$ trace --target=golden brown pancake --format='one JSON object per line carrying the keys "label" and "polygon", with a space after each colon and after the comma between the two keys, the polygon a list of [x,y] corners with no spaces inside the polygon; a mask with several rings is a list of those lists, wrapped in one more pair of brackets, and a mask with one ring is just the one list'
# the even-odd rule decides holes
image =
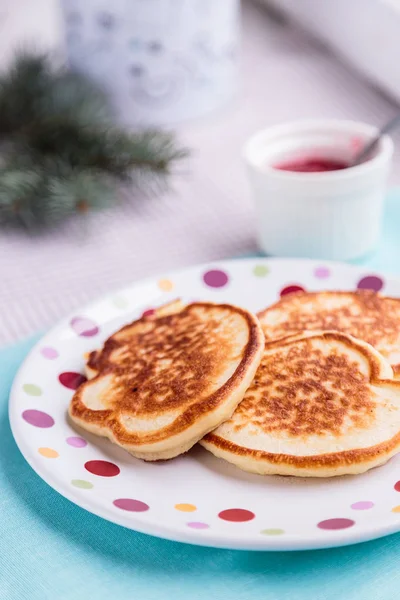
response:
{"label": "golden brown pancake", "polygon": [[303,331],[336,330],[349,334],[370,344],[380,352],[390,363],[394,369],[396,376],[400,376],[400,299],[384,297],[372,291],[361,290],[354,292],[346,292],[328,291],[307,293],[300,292],[287,295],[275,304],[258,314],[267,341],[277,339]]}
{"label": "golden brown pancake", "polygon": [[88,373],[92,378],[79,388],[72,399],[69,410],[71,418],[82,427],[96,434],[107,437],[136,456],[150,460],[170,458],[186,451],[204,435],[230,416],[244,395],[253,378],[261,358],[264,345],[264,337],[256,317],[247,311],[227,304],[196,303],[186,306],[177,302],[157,310],[154,316],[142,318],[122,328],[108,339],[101,350],[91,353],[88,363]]}
{"label": "golden brown pancake", "polygon": [[200,443],[208,450],[247,471],[262,474],[274,474],[316,477],[329,477],[339,475],[360,473],[384,463],[400,449],[400,382],[393,380],[393,372],[388,362],[368,344],[338,332],[309,332],[266,344],[264,355],[254,380],[232,417],[204,438]]}

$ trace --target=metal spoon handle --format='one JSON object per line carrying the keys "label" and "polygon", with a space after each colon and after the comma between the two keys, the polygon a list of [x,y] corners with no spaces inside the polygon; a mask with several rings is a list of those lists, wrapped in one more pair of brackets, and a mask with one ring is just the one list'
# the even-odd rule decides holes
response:
{"label": "metal spoon handle", "polygon": [[382,136],[388,133],[396,127],[400,122],[400,114],[399,114],[384,125],[377,134],[367,146],[362,149],[354,158],[350,166],[355,166],[359,164],[368,157],[369,154],[374,150],[376,146],[379,142]]}

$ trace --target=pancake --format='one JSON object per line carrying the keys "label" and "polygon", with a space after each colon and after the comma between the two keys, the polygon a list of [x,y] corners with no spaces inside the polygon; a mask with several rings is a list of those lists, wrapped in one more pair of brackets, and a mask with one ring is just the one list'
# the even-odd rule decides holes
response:
{"label": "pancake", "polygon": [[260,474],[275,474],[308,477],[325,477],[361,473],[384,463],[400,450],[400,382],[393,379],[393,371],[389,363],[371,346],[348,335],[336,332],[308,332],[266,344],[263,358],[254,380],[232,417],[204,438],[201,443],[207,450],[247,471]]}
{"label": "pancake", "polygon": [[295,293],[285,296],[275,304],[258,315],[267,341],[304,331],[335,330],[347,333],[370,344],[384,356],[392,365],[396,377],[400,377],[400,299],[384,297],[372,291],[364,290],[353,292],[346,292],[328,291],[308,293]]}
{"label": "pancake", "polygon": [[[85,354],[86,363],[85,366],[85,371],[87,379],[91,379],[97,375],[101,370],[106,368],[108,364],[118,363],[118,354],[116,358],[112,352],[105,352],[101,350],[95,350],[89,353]],[[157,319],[161,317],[170,315],[182,311],[185,305],[181,302],[180,298],[157,308],[154,312],[142,317],[142,319],[151,320]],[[121,330],[113,334],[109,340],[117,338],[119,339],[126,334],[129,339],[129,329],[132,324],[123,327],[124,334]]]}
{"label": "pancake", "polygon": [[101,436],[105,436],[137,457],[152,460],[171,458],[185,452],[205,434],[230,417],[251,383],[262,356],[264,345],[264,337],[257,318],[249,312],[228,304],[196,303],[186,306],[178,301],[156,311],[154,315],[142,318],[122,328],[108,339],[101,350],[89,354],[87,369],[90,379],[77,390],[70,403],[69,412],[71,419],[86,430]]}

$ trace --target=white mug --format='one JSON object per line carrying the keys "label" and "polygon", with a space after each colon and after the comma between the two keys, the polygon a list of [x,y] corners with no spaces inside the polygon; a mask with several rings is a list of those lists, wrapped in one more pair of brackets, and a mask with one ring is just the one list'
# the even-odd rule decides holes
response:
{"label": "white mug", "polygon": [[67,48],[70,65],[94,78],[109,92],[122,122],[131,125],[169,124],[196,117],[224,105],[235,92],[237,83],[239,48],[239,0],[103,0],[61,0],[64,11]]}
{"label": "white mug", "polygon": [[335,120],[311,120],[290,123],[269,128],[255,134],[245,146],[244,153],[256,207],[258,244],[264,253],[287,257],[303,257],[340,260],[356,259],[368,255],[376,246],[380,237],[385,190],[393,152],[393,143],[389,136],[384,136],[370,159],[357,166],[326,172],[296,172],[277,169],[277,165],[307,156],[342,161],[348,165],[359,149],[376,135],[378,129],[362,122]]}

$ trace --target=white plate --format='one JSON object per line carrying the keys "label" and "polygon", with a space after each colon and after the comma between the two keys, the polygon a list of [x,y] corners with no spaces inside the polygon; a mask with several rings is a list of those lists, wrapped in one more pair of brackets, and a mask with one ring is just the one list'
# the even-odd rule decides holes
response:
{"label": "white plate", "polygon": [[359,287],[375,287],[390,295],[400,296],[400,281],[382,278],[363,269],[340,264],[301,260],[251,259],[199,266],[133,285],[120,292],[108,296],[68,317],[47,334],[32,350],[15,378],[10,399],[10,421],[17,444],[32,468],[51,486],[61,494],[83,508],[106,519],[135,530],[183,542],[236,549],[277,550],[316,548],[349,544],[374,538],[400,530],[400,454],[386,465],[363,475],[320,480],[250,475],[197,447],[186,455],[168,462],[146,463],[138,460],[111,443],[73,428],[66,418],[66,410],[76,382],[84,366],[83,353],[100,346],[103,340],[123,324],[140,316],[144,311],[180,296],[184,301],[203,300],[232,302],[256,311],[275,301],[285,287],[298,285],[308,290],[331,289],[353,290]]}

